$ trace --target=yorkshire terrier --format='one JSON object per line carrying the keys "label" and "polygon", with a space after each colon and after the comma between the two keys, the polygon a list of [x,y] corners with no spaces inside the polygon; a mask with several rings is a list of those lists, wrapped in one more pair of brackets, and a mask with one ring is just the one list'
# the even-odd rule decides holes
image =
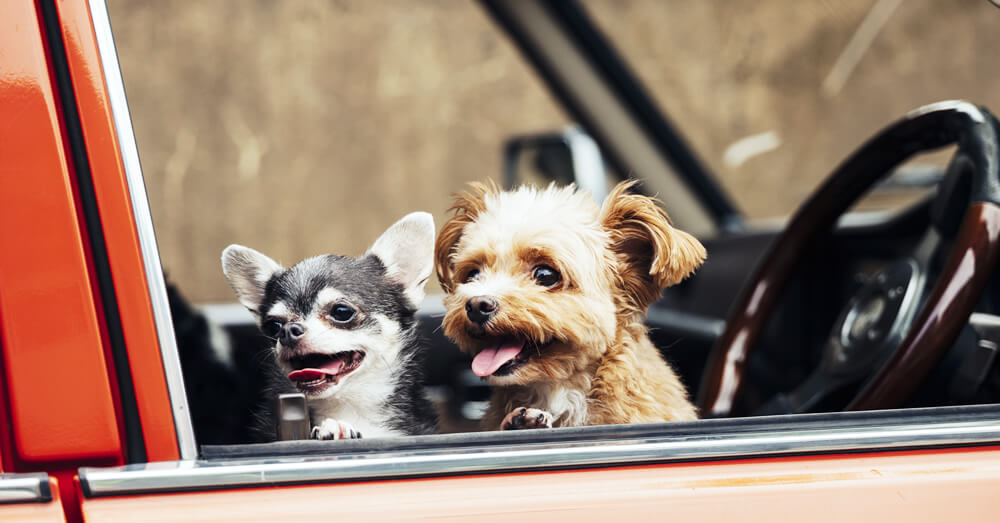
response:
{"label": "yorkshire terrier", "polygon": [[644,319],[648,306],[661,295],[662,290],[683,280],[703,263],[707,251],[692,235],[675,229],[655,199],[628,191],[635,182],[619,183],[600,207],[590,194],[571,187],[523,188],[502,192],[494,185],[472,184],[470,191],[456,195],[450,219],[442,227],[435,248],[435,269],[446,294],[443,331],[463,350],[473,355],[472,371],[494,387],[482,424],[487,430],[693,420],[698,416],[681,381],[648,337]]}

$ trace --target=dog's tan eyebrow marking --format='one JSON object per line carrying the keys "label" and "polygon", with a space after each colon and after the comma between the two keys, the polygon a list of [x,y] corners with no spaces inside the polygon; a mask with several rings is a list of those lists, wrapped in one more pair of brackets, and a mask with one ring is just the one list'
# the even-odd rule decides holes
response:
{"label": "dog's tan eyebrow marking", "polygon": [[568,274],[570,271],[545,249],[531,246],[526,247],[521,247],[517,249],[516,254],[517,258],[523,262],[527,266],[529,270],[534,267],[541,264],[547,265],[557,270],[563,274]]}
{"label": "dog's tan eyebrow marking", "polygon": [[564,288],[574,288],[575,275],[572,270],[562,264],[545,249],[533,246],[522,246],[517,249],[515,253],[518,259],[522,261],[523,269],[526,273],[530,274],[537,265],[547,265],[558,271],[562,276],[562,282],[561,286]]}
{"label": "dog's tan eyebrow marking", "polygon": [[453,267],[457,274],[460,268],[472,268],[492,266],[496,264],[497,256],[494,252],[486,250],[475,250],[462,256],[453,263]]}
{"label": "dog's tan eyebrow marking", "polygon": [[542,248],[531,246],[522,246],[517,248],[515,255],[522,260],[533,263],[545,263],[551,265],[555,262],[549,254],[548,251]]}
{"label": "dog's tan eyebrow marking", "polygon": [[464,280],[467,274],[474,270],[479,268],[479,264],[469,260],[458,263],[453,269],[456,280],[460,281]]}

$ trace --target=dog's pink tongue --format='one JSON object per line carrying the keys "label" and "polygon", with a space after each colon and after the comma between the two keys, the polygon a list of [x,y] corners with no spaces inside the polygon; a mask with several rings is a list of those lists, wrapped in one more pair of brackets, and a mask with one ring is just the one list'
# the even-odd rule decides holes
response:
{"label": "dog's pink tongue", "polygon": [[328,375],[336,375],[340,372],[344,365],[344,360],[340,357],[325,364],[318,369],[314,368],[307,368],[293,371],[287,376],[290,381],[312,381]]}
{"label": "dog's pink tongue", "polygon": [[474,358],[472,364],[472,370],[478,376],[483,377],[491,375],[498,369],[506,363],[515,358],[520,353],[523,348],[524,343],[514,340],[502,342],[495,347],[486,348],[479,352]]}

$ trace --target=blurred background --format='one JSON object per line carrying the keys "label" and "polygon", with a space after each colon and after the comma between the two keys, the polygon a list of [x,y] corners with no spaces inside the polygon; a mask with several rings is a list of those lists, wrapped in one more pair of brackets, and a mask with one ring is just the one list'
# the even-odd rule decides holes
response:
{"label": "blurred background", "polygon": [[[461,0],[384,0],[163,2],[112,0],[108,1],[163,264],[171,280],[195,303],[234,301],[219,266],[219,253],[230,242],[252,246],[287,264],[321,252],[360,255],[383,229],[414,209],[431,211],[440,226],[453,193],[473,180],[500,179],[503,144],[512,136],[558,130],[573,123],[511,42],[476,2]],[[582,5],[752,225],[789,214],[844,157],[881,127],[921,104],[962,97],[1000,111],[999,10],[986,0],[857,0],[794,2],[783,0],[585,0]]]}

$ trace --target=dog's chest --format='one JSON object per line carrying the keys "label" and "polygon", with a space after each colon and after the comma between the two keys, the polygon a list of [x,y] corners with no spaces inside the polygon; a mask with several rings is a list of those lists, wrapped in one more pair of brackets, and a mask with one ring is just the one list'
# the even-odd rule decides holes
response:
{"label": "dog's chest", "polygon": [[392,427],[387,411],[380,402],[358,402],[332,401],[328,400],[310,404],[310,414],[312,426],[318,426],[326,419],[331,419],[348,424],[357,431],[361,432],[365,438],[388,436],[400,436],[405,434]]}
{"label": "dog's chest", "polygon": [[311,422],[315,426],[322,424],[324,420],[329,419],[348,424],[357,431],[361,432],[364,438],[406,435],[403,431],[397,429],[399,420],[393,418],[400,414],[388,405],[399,384],[407,359],[399,357],[400,351],[399,347],[393,347],[393,350],[382,351],[379,357],[373,360],[373,364],[361,369],[349,379],[335,395],[329,398],[309,402]]}

